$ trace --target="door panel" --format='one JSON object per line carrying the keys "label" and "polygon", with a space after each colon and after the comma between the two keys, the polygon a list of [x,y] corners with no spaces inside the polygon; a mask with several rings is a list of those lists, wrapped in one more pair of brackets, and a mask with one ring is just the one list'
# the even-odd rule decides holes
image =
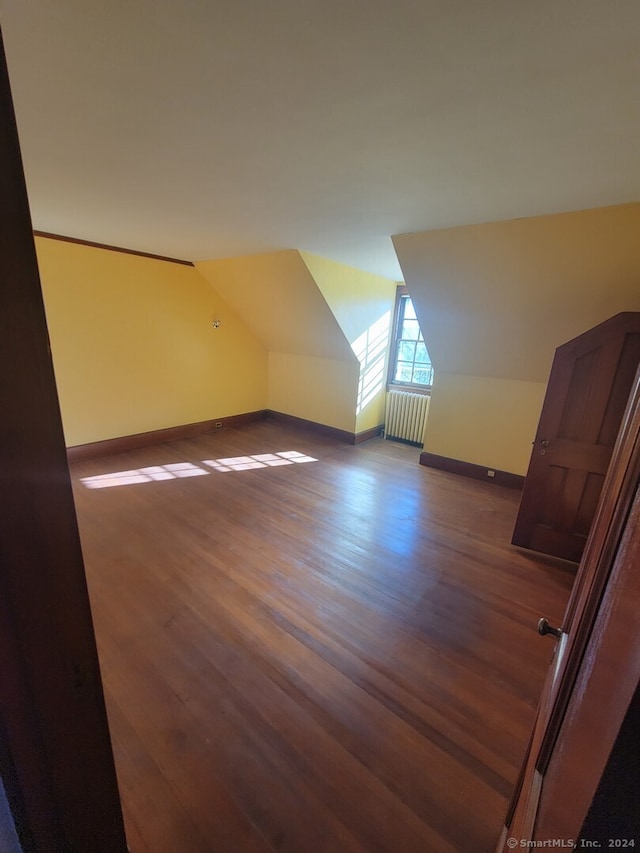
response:
{"label": "door panel", "polygon": [[629,312],[617,315],[559,348],[556,352],[526,479],[519,513],[512,540],[513,544],[578,562],[584,549],[627,400],[640,359],[640,312]]}

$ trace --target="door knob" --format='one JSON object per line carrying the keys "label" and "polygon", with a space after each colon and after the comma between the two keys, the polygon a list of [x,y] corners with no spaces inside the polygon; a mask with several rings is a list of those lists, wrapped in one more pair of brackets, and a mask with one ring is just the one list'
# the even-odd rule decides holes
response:
{"label": "door knob", "polygon": [[548,448],[550,445],[550,441],[548,440],[541,440],[541,446],[544,448]]}
{"label": "door knob", "polygon": [[550,634],[556,637],[556,638],[560,638],[563,633],[561,629],[551,626],[546,618],[542,617],[539,621],[537,626],[538,632],[541,636],[544,636]]}

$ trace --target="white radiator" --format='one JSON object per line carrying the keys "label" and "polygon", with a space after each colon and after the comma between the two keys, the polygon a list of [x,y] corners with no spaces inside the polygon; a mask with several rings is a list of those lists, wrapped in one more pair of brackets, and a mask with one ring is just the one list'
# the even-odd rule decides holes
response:
{"label": "white radiator", "polygon": [[388,392],[386,398],[385,433],[385,438],[401,440],[421,445],[423,444],[423,438],[430,398],[426,395],[394,390]]}

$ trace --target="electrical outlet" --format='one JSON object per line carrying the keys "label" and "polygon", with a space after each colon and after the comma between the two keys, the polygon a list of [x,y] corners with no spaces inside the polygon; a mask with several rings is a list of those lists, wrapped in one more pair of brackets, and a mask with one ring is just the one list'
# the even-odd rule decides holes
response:
{"label": "electrical outlet", "polygon": [[487,471],[487,476],[491,478],[494,478],[495,476],[495,470],[489,469]]}

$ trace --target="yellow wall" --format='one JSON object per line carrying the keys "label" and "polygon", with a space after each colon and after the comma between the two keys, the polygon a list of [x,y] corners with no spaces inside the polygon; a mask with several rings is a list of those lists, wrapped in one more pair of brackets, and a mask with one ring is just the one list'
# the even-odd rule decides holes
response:
{"label": "yellow wall", "polygon": [[[267,352],[236,314],[192,267],[43,238],[35,239],[66,439],[69,446],[261,409],[267,406]],[[215,331],[210,324],[216,315],[224,318],[221,327]]]}
{"label": "yellow wall", "polygon": [[197,262],[196,267],[222,297],[237,310],[248,326],[269,351],[281,352],[312,356],[323,359],[353,360],[353,355],[346,339],[299,253],[292,250],[218,260]]}
{"label": "yellow wall", "polygon": [[342,330],[298,251],[282,251],[278,252],[228,259],[198,262],[196,267],[210,283],[240,314],[269,352],[268,409],[354,432],[358,385],[358,362]]}
{"label": "yellow wall", "polygon": [[425,438],[424,450],[440,455],[519,474],[526,473],[546,385],[542,383],[451,374],[438,371],[435,377]]}
{"label": "yellow wall", "polygon": [[269,352],[269,409],[354,433],[356,420],[353,403],[357,393],[358,377],[358,362],[346,363],[342,361],[285,353]]}
{"label": "yellow wall", "polygon": [[360,366],[356,408],[356,433],[384,424],[387,371],[391,329],[397,284],[393,281],[302,251],[301,256],[357,357]]}
{"label": "yellow wall", "polygon": [[[542,401],[535,385],[546,384],[556,347],[622,310],[640,310],[640,207],[639,203],[571,213],[491,223],[394,237],[394,243],[436,371],[434,393],[425,435],[425,451],[525,474]],[[483,398],[492,408],[491,414],[477,408]],[[488,384],[487,379],[510,381]]]}

